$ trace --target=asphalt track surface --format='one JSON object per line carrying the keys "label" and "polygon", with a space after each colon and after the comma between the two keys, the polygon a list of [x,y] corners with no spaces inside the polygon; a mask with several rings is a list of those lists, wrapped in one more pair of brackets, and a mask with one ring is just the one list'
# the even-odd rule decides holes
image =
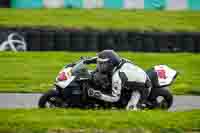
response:
{"label": "asphalt track surface", "polygon": [[[0,108],[3,109],[3,108],[6,109],[24,108],[37,108],[37,104],[39,99],[41,95],[42,94],[29,94],[11,93],[0,93]],[[174,101],[172,107],[168,110],[171,111],[185,111],[195,109],[200,109],[200,96],[174,96]]]}

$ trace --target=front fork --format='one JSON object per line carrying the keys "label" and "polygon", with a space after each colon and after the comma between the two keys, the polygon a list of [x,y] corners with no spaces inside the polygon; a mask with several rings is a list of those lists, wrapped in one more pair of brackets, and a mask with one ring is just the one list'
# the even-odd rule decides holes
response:
{"label": "front fork", "polygon": [[55,100],[56,103],[62,107],[65,107],[65,101],[64,96],[63,89],[58,86],[55,85],[52,89],[55,93],[56,93],[57,97]]}

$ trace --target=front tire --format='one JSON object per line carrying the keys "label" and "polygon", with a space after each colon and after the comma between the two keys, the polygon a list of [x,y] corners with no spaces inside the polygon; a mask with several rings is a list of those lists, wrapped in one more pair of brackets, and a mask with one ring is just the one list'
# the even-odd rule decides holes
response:
{"label": "front tire", "polygon": [[56,90],[51,90],[49,91],[48,92],[43,94],[40,98],[38,104],[39,108],[50,108],[61,107],[61,102],[57,102],[60,101],[60,97],[59,99],[58,94]]}
{"label": "front tire", "polygon": [[172,106],[173,102],[173,97],[169,90],[166,88],[158,88],[160,89],[156,89],[153,94],[153,98],[151,98],[151,103],[153,104],[152,109],[155,108],[166,110],[170,108]]}

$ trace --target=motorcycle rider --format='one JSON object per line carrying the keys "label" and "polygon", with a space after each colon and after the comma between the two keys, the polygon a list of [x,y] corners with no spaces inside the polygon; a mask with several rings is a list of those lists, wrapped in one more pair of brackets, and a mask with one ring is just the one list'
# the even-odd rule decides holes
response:
{"label": "motorcycle rider", "polygon": [[132,89],[133,89],[130,100],[129,100],[127,106],[126,104],[126,109],[129,110],[136,110],[142,107],[143,104],[147,98],[150,92],[151,87],[151,83],[149,78],[145,72],[140,68],[136,65],[125,59],[120,58],[118,54],[115,51],[111,50],[103,50],[97,54],[97,57],[94,57],[90,59],[88,59],[83,63],[88,64],[97,63],[96,69],[98,73],[100,73],[108,75],[108,77],[112,77],[110,81],[112,82],[111,89],[112,87],[111,92],[110,94],[106,94],[99,90],[95,90],[94,88],[89,88],[88,91],[88,95],[91,97],[108,102],[112,102],[110,103],[116,102],[120,99],[122,88],[126,86]]}

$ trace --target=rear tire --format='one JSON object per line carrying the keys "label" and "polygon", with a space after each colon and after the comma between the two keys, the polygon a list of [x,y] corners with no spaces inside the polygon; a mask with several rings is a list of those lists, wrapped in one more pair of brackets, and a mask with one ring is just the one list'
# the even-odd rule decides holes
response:
{"label": "rear tire", "polygon": [[[152,109],[153,108],[157,108],[165,110],[166,108],[166,110],[170,108],[172,106],[173,102],[173,97],[169,90],[166,88],[161,88],[154,90],[153,95],[153,97],[152,95],[150,102],[154,105],[150,108]],[[163,100],[159,100],[160,96],[162,99]]]}
{"label": "rear tire", "polygon": [[[55,101],[58,100],[58,94],[55,90],[51,90],[41,96],[38,103],[39,108],[53,108],[61,106],[62,105],[60,105]],[[46,105],[49,104],[49,106]]]}

